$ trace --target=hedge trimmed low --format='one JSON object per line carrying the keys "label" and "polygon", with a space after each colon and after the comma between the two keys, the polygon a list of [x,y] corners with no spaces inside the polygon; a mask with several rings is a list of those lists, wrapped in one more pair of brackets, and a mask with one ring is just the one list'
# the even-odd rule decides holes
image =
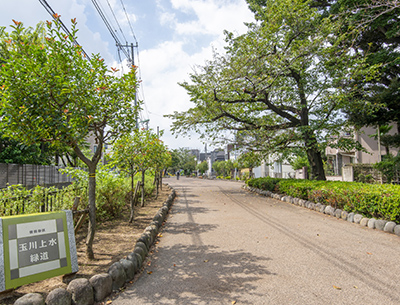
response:
{"label": "hedge trimmed low", "polygon": [[377,218],[400,223],[400,186],[388,184],[369,184],[357,182],[323,181],[317,181],[293,179],[286,179],[265,177],[267,178],[261,178],[251,179],[246,182],[249,186],[269,191],[276,192],[326,205],[327,205],[350,212],[358,213],[370,218]]}

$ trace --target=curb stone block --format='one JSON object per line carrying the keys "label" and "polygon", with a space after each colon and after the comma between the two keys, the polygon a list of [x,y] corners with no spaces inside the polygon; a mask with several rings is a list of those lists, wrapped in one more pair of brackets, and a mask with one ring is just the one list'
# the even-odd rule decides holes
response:
{"label": "curb stone block", "polygon": [[340,209],[336,209],[334,214],[336,218],[341,218],[342,210]]}
{"label": "curb stone block", "polygon": [[159,229],[159,225],[156,221],[152,221],[150,224],[150,226],[154,226],[153,225],[157,228],[157,232]]}
{"label": "curb stone block", "polygon": [[326,207],[324,211],[324,213],[330,215],[332,207],[330,205],[326,206]]}
{"label": "curb stone block", "polygon": [[386,220],[379,219],[375,221],[375,228],[378,230],[383,231],[385,226],[387,222]]}
{"label": "curb stone block", "polygon": [[322,204],[321,204],[319,212],[322,213],[324,213],[326,206]]}
{"label": "curb stone block", "polygon": [[15,303],[13,304],[20,305],[45,305],[45,301],[41,294],[37,293],[29,293],[17,299]]}
{"label": "curb stone block", "polygon": [[112,279],[112,290],[117,290],[122,287],[123,287],[126,281],[127,277],[125,273],[125,271],[121,263],[119,262],[114,262],[116,263],[112,264],[108,270],[108,275],[109,273]]}
{"label": "curb stone block", "polygon": [[361,219],[360,224],[362,226],[367,226],[370,219],[366,217],[365,217]]}
{"label": "curb stone block", "polygon": [[136,272],[138,271],[140,267],[139,268],[139,264],[135,253],[133,252],[129,254],[128,253],[127,260],[128,260],[132,262],[134,264]]}
{"label": "curb stone block", "polygon": [[150,249],[151,243],[150,245],[150,240],[149,235],[145,234],[142,234],[137,241],[137,242],[141,242],[145,244],[148,251]]}
{"label": "curb stone block", "polygon": [[398,236],[400,236],[400,225],[396,225],[394,228],[393,232]]}
{"label": "curb stone block", "polygon": [[341,216],[342,219],[347,220],[348,214],[350,214],[346,211],[342,211]]}
{"label": "curb stone block", "polygon": [[375,227],[376,219],[374,218],[370,218],[372,219],[369,219],[367,226],[371,229],[375,229]]}
{"label": "curb stone block", "polygon": [[349,213],[347,217],[347,221],[352,223],[353,221],[354,223],[354,219],[355,213],[351,212],[352,213]]}
{"label": "curb stone block", "polygon": [[57,288],[53,290],[47,295],[45,302],[45,304],[50,305],[71,305],[72,301],[72,297],[70,292],[69,292],[65,289],[61,288]]}
{"label": "curb stone block", "polygon": [[142,248],[145,252],[147,254],[148,252],[146,244],[142,243],[144,242],[139,241],[135,244],[135,248],[138,247]]}
{"label": "curb stone block", "polygon": [[139,269],[141,268],[143,264],[143,260],[141,256],[140,255],[140,254],[134,252],[133,254],[136,256],[136,259],[138,263],[138,269]]}
{"label": "curb stone block", "polygon": [[98,302],[102,300],[112,293],[112,278],[110,274],[106,273],[102,273],[92,276],[89,280],[89,281],[93,288],[95,301]]}
{"label": "curb stone block", "polygon": [[75,305],[90,305],[94,303],[94,296],[93,289],[88,279],[84,278],[79,278],[72,281],[71,281],[67,287],[67,291],[71,292],[72,298],[72,304]]}
{"label": "curb stone block", "polygon": [[384,230],[385,232],[394,233],[394,229],[397,224],[395,222],[389,221],[391,222],[387,222],[384,228]]}
{"label": "curb stone block", "polygon": [[354,217],[354,223],[359,224],[360,224],[361,221],[363,217],[361,214],[355,214]]}
{"label": "curb stone block", "polygon": [[145,259],[146,255],[147,255],[143,249],[144,248],[139,247],[135,247],[134,250],[134,252],[140,255],[142,259],[142,261]]}
{"label": "curb stone block", "polygon": [[154,239],[151,233],[152,232],[146,231],[145,230],[142,234],[143,236],[147,236],[148,242],[148,249],[150,249],[150,248],[153,243]]}
{"label": "curb stone block", "polygon": [[135,274],[137,270],[136,270],[135,266],[132,261],[125,259],[121,259],[120,262],[124,269],[126,276],[127,281],[131,281],[134,277]]}

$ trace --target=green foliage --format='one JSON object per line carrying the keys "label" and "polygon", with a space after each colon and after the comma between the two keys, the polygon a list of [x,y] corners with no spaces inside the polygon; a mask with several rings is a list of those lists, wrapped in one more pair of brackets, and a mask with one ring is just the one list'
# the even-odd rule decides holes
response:
{"label": "green foliage", "polygon": [[381,172],[381,173],[387,182],[390,183],[395,180],[399,180],[400,168],[400,155],[394,156],[390,154],[388,156],[387,154],[385,160],[375,164],[374,167]]}
{"label": "green foliage", "polygon": [[201,163],[197,164],[196,169],[203,175],[208,169],[208,162],[206,161],[202,161]]}
{"label": "green foliage", "polygon": [[[54,15],[55,22],[47,22],[45,34],[41,36],[35,32],[27,36],[27,30],[22,23],[13,20],[12,30],[9,34],[0,28],[0,60],[1,64],[0,75],[0,127],[5,135],[27,144],[47,142],[60,151],[68,145],[89,169],[89,221],[86,253],[89,259],[94,259],[93,246],[96,218],[96,167],[101,158],[104,144],[132,131],[135,126],[135,121],[140,105],[139,100],[136,107],[132,105],[135,95],[137,83],[135,67],[121,77],[116,74],[117,69],[108,67],[99,54],[92,55],[89,61],[83,53],[81,46],[75,44],[78,32],[76,19],[71,20],[70,36],[65,34],[58,15]],[[85,156],[83,152],[84,143],[89,134],[93,135],[99,147],[91,157]],[[29,36],[38,36],[42,38],[33,43]]]}
{"label": "green foliage", "polygon": [[[104,61],[99,55],[93,55],[90,61],[84,58],[81,48],[75,44],[77,30],[76,21],[72,19],[71,35],[65,35],[61,29],[61,23],[57,20],[53,22],[48,22],[46,36],[36,43],[31,43],[25,34],[27,30],[21,22],[14,22],[12,33],[3,32],[1,36],[1,59],[4,63],[0,70],[2,118],[1,123],[7,136],[14,137],[29,144],[50,141],[53,146],[58,147],[68,145],[73,147],[82,143],[90,131],[103,141],[126,131],[131,130],[137,109],[130,104],[134,97],[136,83],[134,70],[120,78],[116,76],[114,70],[109,70]],[[104,129],[107,124],[108,132],[104,134]]]}
{"label": "green foliage", "polygon": [[301,156],[298,156],[289,162],[293,169],[294,170],[298,170],[303,168],[304,167],[310,168],[308,158],[304,155]]}
{"label": "green foliage", "polygon": [[290,196],[312,201],[342,209],[351,212],[360,213],[367,217],[371,217],[400,222],[400,186],[387,184],[367,184],[355,182],[314,181],[308,180],[283,179],[271,180],[274,178],[258,178],[249,180],[247,184],[251,186],[266,190],[278,192],[286,194]]}
{"label": "green foliage", "polygon": [[43,144],[41,145],[37,144],[27,145],[8,137],[4,136],[2,132],[0,132],[0,163],[25,164],[29,164],[48,165],[54,162],[55,151],[52,149],[50,149],[48,144]]}
{"label": "green foliage", "polygon": [[219,176],[223,177],[225,173],[225,170],[223,161],[214,161],[212,165],[212,169],[215,171],[217,176]]}
{"label": "green foliage", "polygon": [[277,190],[276,189],[277,184],[283,179],[279,178],[265,177],[263,178],[261,178],[251,179],[247,181],[247,184],[252,187],[261,189],[273,192]]}
{"label": "green foliage", "polygon": [[226,33],[226,52],[222,54],[215,53],[213,59],[207,62],[190,75],[190,82],[184,82],[180,84],[188,93],[194,106],[187,111],[170,115],[173,120],[172,132],[186,135],[190,131],[200,132],[202,137],[216,141],[225,141],[220,131],[227,130],[235,134],[238,146],[266,154],[287,152],[299,148],[305,152],[311,166],[311,175],[313,179],[325,180],[322,158],[322,151],[332,135],[340,136],[340,131],[345,124],[341,109],[352,94],[351,90],[343,90],[343,81],[357,75],[369,76],[369,71],[363,71],[363,59],[356,56],[349,47],[342,45],[346,37],[339,32],[341,25],[338,18],[324,18],[319,10],[303,0],[285,0],[248,1],[255,15],[258,22],[248,25],[248,33],[235,37],[234,33]]}
{"label": "green foliage", "polygon": [[186,175],[190,175],[196,168],[196,162],[195,158],[196,158],[192,153],[191,155],[190,150],[184,148],[180,148],[178,149],[174,149],[170,152],[171,154],[172,161],[171,162],[170,170],[175,174],[178,170],[182,170]]}
{"label": "green foliage", "polygon": [[37,186],[30,191],[21,185],[13,185],[1,190],[0,193],[0,216],[8,216],[20,214],[26,214],[37,213],[43,211],[59,211],[65,209],[71,209],[74,199],[78,196],[84,199],[87,198],[86,189],[81,188],[73,184],[61,189],[57,189],[54,187],[47,187]]}

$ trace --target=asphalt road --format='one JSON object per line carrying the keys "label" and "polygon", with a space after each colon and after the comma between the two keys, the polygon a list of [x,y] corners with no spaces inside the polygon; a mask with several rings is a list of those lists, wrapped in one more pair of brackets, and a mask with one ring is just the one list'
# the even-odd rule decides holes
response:
{"label": "asphalt road", "polygon": [[114,300],[112,305],[139,304],[326,304],[400,304],[400,240],[398,236],[374,230],[297,206],[246,192],[241,189],[242,184],[237,182],[193,179],[181,177],[178,181],[172,178],[165,181],[176,189],[178,196],[168,218],[163,232],[151,258],[151,263],[136,282]]}

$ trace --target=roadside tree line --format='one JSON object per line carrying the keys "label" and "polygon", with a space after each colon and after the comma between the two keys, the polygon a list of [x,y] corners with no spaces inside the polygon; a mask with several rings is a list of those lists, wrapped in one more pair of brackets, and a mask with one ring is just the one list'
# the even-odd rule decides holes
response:
{"label": "roadside tree line", "polygon": [[[10,33],[4,27],[0,28],[0,125],[2,132],[2,146],[6,141],[16,141],[28,147],[47,148],[51,153],[73,156],[87,167],[88,171],[83,173],[88,182],[88,203],[89,217],[88,234],[86,242],[86,251],[88,258],[93,259],[93,243],[96,225],[96,178],[98,166],[106,143],[110,144],[115,143],[113,147],[115,165],[132,176],[137,172],[142,172],[142,197],[144,193],[145,172],[151,168],[157,172],[156,176],[159,182],[159,173],[170,160],[166,147],[159,141],[157,136],[150,132],[136,130],[136,119],[140,110],[141,102],[133,103],[137,88],[136,67],[132,65],[127,73],[119,76],[117,68],[108,67],[99,54],[93,54],[88,59],[76,41],[78,29],[76,19],[71,20],[70,35],[64,33],[61,28],[60,15],[54,14],[55,21],[37,25],[36,29],[26,28],[21,22],[13,20]],[[89,135],[94,137],[97,147],[95,152],[87,153],[87,139]]]}

